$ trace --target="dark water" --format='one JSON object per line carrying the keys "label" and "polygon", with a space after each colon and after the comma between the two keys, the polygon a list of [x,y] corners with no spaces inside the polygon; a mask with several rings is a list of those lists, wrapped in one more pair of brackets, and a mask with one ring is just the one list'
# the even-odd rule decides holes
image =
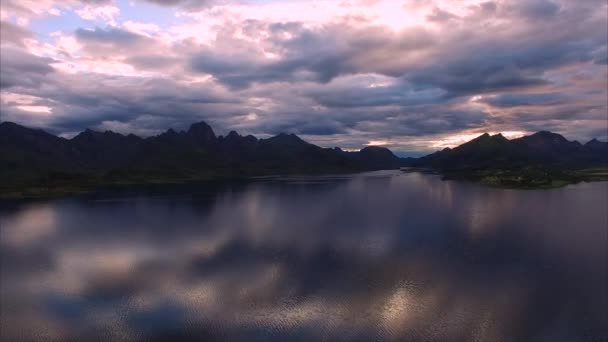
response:
{"label": "dark water", "polygon": [[389,171],[342,177],[271,179],[249,183],[162,187],[158,189],[107,192],[76,198],[30,203],[5,203],[0,206],[1,242],[1,336],[4,341],[35,340],[43,341],[150,340],[293,341],[601,341],[606,339],[607,205],[608,183],[581,184],[553,190],[527,191],[490,189],[467,183],[443,182],[434,176]]}

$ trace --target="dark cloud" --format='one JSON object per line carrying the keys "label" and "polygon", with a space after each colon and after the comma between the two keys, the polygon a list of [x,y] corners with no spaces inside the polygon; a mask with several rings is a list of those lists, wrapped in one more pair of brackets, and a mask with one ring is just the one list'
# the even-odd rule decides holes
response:
{"label": "dark cloud", "polygon": [[50,65],[54,60],[36,56],[19,49],[7,47],[2,47],[0,54],[0,88],[22,87],[35,89],[39,88],[43,80],[48,74],[53,72],[54,68]]}
{"label": "dark cloud", "polygon": [[491,96],[484,98],[482,101],[496,107],[533,106],[547,106],[559,104],[567,100],[567,96],[560,93],[537,93],[525,94],[510,93],[506,94],[503,94]]}
{"label": "dark cloud", "polygon": [[[382,78],[378,80],[374,78],[364,78],[358,81],[350,77],[347,81],[333,83],[323,87],[316,87],[309,91],[308,95],[314,99],[318,103],[326,107],[347,108],[373,107],[386,106],[398,106],[403,107],[442,103],[447,100],[446,92],[438,88],[415,88],[410,84],[402,80],[389,78]],[[386,80],[390,80],[391,84],[383,84]]]}
{"label": "dark cloud", "polygon": [[560,6],[553,2],[545,0],[532,0],[528,1],[524,1],[520,2],[515,6],[520,14],[531,19],[544,19],[555,16],[559,12]]}
{"label": "dark cloud", "polygon": [[131,51],[135,48],[144,46],[148,43],[153,43],[149,38],[132,32],[116,28],[100,29],[102,28],[97,28],[93,29],[80,29],[76,30],[74,36],[79,42],[89,47],[93,52],[96,49],[104,49],[102,50],[112,49],[118,51]]}
{"label": "dark cloud", "polygon": [[[326,83],[339,76],[369,71],[394,76],[399,76],[408,60],[407,55],[431,47],[435,38],[430,31],[423,29],[415,29],[396,33],[384,27],[366,25],[359,27],[348,23],[327,25],[319,28],[306,28],[298,23],[283,23],[260,26],[259,22],[249,21],[249,25],[257,25],[258,30],[265,29],[270,33],[269,37],[261,43],[254,43],[235,36],[248,30],[226,30],[216,40],[216,45],[206,48],[192,57],[191,66],[196,71],[210,73],[229,86],[237,88],[248,87],[251,83],[308,81]],[[275,54],[277,58],[267,58],[267,52]],[[222,48],[230,44],[228,51]],[[401,55],[401,59],[395,59],[395,55]]]}
{"label": "dark cloud", "polygon": [[438,7],[434,7],[434,8],[431,14],[427,16],[427,20],[433,22],[444,22],[452,19],[456,19],[459,17],[452,13],[444,10]]}
{"label": "dark cloud", "polygon": [[153,55],[136,55],[126,59],[126,62],[132,65],[138,69],[145,70],[155,70],[164,69],[175,65],[180,62],[179,59],[172,57]]}
{"label": "dark cloud", "polygon": [[416,84],[423,84],[436,86],[451,92],[462,94],[481,93],[511,89],[519,89],[546,84],[547,80],[543,78],[543,73],[552,68],[568,64],[587,62],[592,59],[591,51],[595,43],[582,38],[580,41],[557,41],[542,42],[538,41],[520,42],[491,41],[475,42],[468,46],[455,47],[451,52],[451,56],[446,56],[443,62],[439,61],[428,66],[416,69],[406,75],[407,79]]}
{"label": "dark cloud", "polygon": [[126,62],[139,69],[145,70],[150,69],[164,69],[170,67],[179,61],[178,59],[170,55],[168,51],[161,46],[159,42],[153,38],[136,33],[121,29],[112,27],[104,29],[98,27],[94,29],[79,29],[75,31],[74,36],[91,58],[117,59],[121,61],[124,57]]}

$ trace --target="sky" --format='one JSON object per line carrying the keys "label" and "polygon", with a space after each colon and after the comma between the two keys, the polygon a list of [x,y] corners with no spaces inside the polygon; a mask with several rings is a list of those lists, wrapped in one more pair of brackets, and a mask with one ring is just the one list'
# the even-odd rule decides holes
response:
{"label": "sky", "polygon": [[608,3],[604,0],[498,0],[494,1],[412,0],[387,1],[369,0],[336,1],[276,0],[1,0],[0,109],[1,121],[10,121],[69,137],[87,128],[150,136],[170,129],[186,129],[192,122],[207,121],[220,135],[232,130],[264,138],[281,132],[294,133],[317,145],[356,150],[369,145],[386,146],[401,156],[416,156],[459,144],[485,132],[515,137],[546,129],[583,142],[593,138],[608,139]]}

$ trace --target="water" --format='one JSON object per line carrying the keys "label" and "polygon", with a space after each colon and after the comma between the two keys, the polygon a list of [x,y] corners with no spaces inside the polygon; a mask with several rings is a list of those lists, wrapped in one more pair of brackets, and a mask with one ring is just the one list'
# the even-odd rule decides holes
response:
{"label": "water", "polygon": [[531,191],[490,189],[469,183],[440,181],[436,176],[385,171],[350,176],[271,178],[248,183],[172,186],[104,192],[68,199],[0,204],[1,244],[1,338],[6,341],[184,340],[259,341],[600,341],[606,339],[606,297],[608,183],[579,184],[553,190]]}

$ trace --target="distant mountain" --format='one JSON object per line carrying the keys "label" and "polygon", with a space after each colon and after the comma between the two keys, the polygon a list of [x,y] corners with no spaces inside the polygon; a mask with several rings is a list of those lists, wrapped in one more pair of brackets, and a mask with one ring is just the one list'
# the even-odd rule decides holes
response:
{"label": "distant mountain", "polygon": [[242,136],[233,131],[227,135],[218,137],[210,126],[203,122],[192,124],[188,130],[178,132],[171,129],[155,137],[141,138],[134,135],[123,135],[109,131],[99,132],[88,129],[70,139],[60,138],[40,130],[32,129],[4,121],[0,126],[0,174],[3,180],[1,187],[10,188],[60,186],[80,183],[138,183],[184,181],[202,179],[210,177],[236,177],[273,174],[334,173],[365,171],[399,167],[401,161],[390,150],[380,147],[367,147],[358,152],[345,152],[338,148],[324,148],[311,144],[292,134],[282,134],[266,139],[258,139],[253,136]]}
{"label": "distant mountain", "polygon": [[485,133],[472,140],[452,149],[445,149],[420,158],[413,163],[414,166],[435,168],[444,171],[500,168],[513,169],[535,165],[555,168],[570,169],[603,166],[608,164],[608,143],[599,141],[595,139],[583,145],[575,141],[569,141],[559,134],[545,131],[541,131],[531,135],[509,140],[500,134],[492,135]]}
{"label": "distant mountain", "polygon": [[410,162],[410,166],[432,169],[442,174],[448,179],[467,179],[484,183],[490,185],[510,187],[553,187],[583,180],[606,180],[608,175],[604,170],[597,170],[597,168],[608,168],[608,143],[592,140],[584,145],[574,141],[569,141],[559,134],[545,131],[541,131],[528,136],[510,140],[499,134],[492,136],[486,133],[453,149],[445,149]]}
{"label": "distant mountain", "polygon": [[216,177],[243,177],[259,175],[341,173],[385,169],[396,169],[402,166],[437,170],[448,178],[465,178],[489,183],[530,182],[552,183],[556,179],[571,181],[578,178],[570,171],[608,166],[608,144],[594,139],[584,144],[569,141],[558,134],[544,131],[510,141],[500,134],[494,135],[484,134],[453,149],[448,148],[420,158],[399,158],[386,148],[370,145],[357,152],[349,152],[336,148],[323,148],[307,142],[293,134],[281,134],[265,139],[259,139],[253,136],[242,136],[233,130],[225,136],[216,136],[212,128],[204,122],[192,124],[187,131],[168,130],[160,135],[144,138],[133,135],[124,135],[109,131],[99,132],[88,129],[68,140],[39,130],[28,128],[9,122],[1,122],[0,127],[0,192],[20,192],[24,189],[83,188],[104,184],[186,182]]}

